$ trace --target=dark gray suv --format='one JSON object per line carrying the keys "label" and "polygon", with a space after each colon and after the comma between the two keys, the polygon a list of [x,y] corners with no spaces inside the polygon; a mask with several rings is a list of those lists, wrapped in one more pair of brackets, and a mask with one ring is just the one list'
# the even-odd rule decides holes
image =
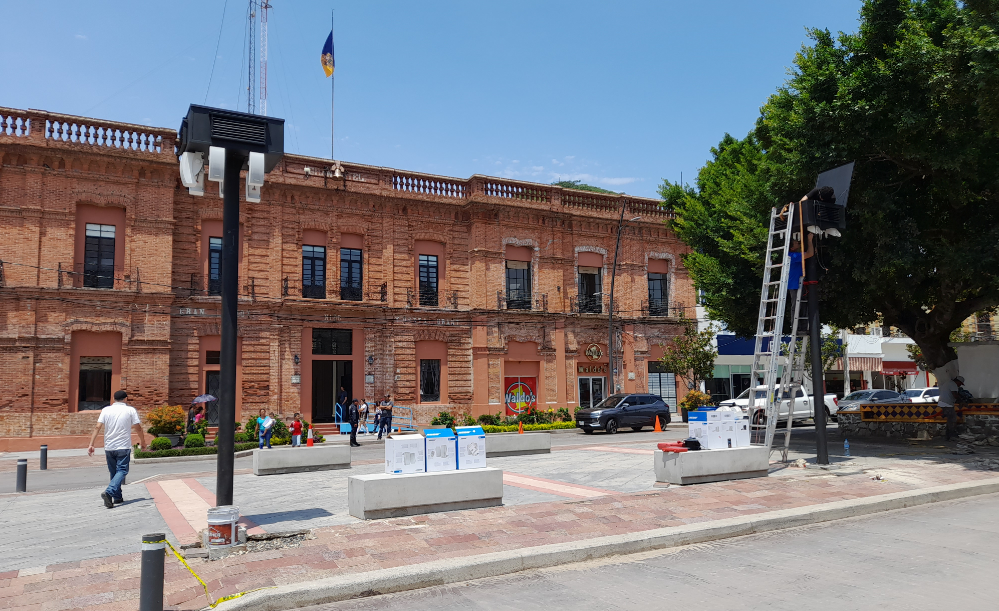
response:
{"label": "dark gray suv", "polygon": [[619,393],[608,397],[595,407],[578,410],[576,417],[577,428],[582,429],[586,434],[590,434],[595,430],[603,430],[611,434],[617,433],[619,428],[626,427],[638,431],[647,426],[655,426],[655,416],[659,417],[661,426],[667,425],[671,420],[669,407],[660,396],[648,394],[629,394]]}

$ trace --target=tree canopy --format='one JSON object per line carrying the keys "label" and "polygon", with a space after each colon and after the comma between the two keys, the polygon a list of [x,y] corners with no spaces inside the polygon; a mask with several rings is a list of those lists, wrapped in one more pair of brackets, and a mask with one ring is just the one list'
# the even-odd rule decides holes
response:
{"label": "tree canopy", "polygon": [[753,132],[741,140],[726,134],[698,175],[695,187],[664,182],[659,194],[678,213],[672,227],[695,251],[684,259],[698,288],[704,291],[709,314],[740,334],[755,334],[769,209],[798,199],[813,186],[819,172],[856,160],[843,237],[824,240],[818,257],[825,270],[820,287],[822,320],[843,328],[878,320],[900,329],[916,341],[929,367],[936,368],[957,357],[947,343],[951,333],[972,313],[999,305],[999,0],[865,0],[857,33],[832,35],[827,29],[808,30],[812,42],[797,54],[788,81],[764,105]]}
{"label": "tree canopy", "polygon": [[553,186],[560,186],[558,187],[608,194],[616,194],[618,193],[598,187],[583,183],[579,180],[559,180],[552,183]]}

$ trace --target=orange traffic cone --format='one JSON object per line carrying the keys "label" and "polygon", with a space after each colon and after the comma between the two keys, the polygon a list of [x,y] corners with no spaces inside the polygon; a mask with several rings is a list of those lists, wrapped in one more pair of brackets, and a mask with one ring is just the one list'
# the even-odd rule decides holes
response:
{"label": "orange traffic cone", "polygon": [[314,441],[313,430],[311,426],[310,426],[308,430],[307,437],[307,447],[313,447],[314,445]]}
{"label": "orange traffic cone", "polygon": [[519,422],[521,423],[518,423],[518,432],[519,434],[523,434],[524,430],[523,429],[523,422]]}
{"label": "orange traffic cone", "polygon": [[655,420],[654,431],[657,432],[662,432],[662,429],[660,424],[660,420],[658,416],[658,415],[655,416]]}

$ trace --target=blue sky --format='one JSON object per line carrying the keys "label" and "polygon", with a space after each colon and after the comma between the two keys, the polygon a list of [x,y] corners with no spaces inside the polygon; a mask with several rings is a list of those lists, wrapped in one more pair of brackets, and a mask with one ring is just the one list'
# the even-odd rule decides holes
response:
{"label": "blue sky", "polygon": [[[750,129],[768,95],[783,83],[796,51],[806,41],[805,26],[852,32],[856,30],[860,0],[648,2],[533,1],[346,1],[271,0],[268,114],[287,119],[286,151],[330,157],[330,80],[323,77],[319,56],[330,27],[330,10],[335,8],[336,78],[336,157],[343,160],[460,177],[482,174],[548,183],[558,179],[575,179],[633,195],[653,196],[662,178],[690,180],[726,131],[741,137]],[[191,102],[246,110],[246,0],[39,2],[1,1],[5,33],[0,39],[0,106],[38,109],[175,128]]]}

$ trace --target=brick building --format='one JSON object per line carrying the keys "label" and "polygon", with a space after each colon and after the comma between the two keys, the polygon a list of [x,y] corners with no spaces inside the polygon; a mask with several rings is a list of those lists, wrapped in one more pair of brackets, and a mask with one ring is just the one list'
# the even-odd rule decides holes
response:
{"label": "brick building", "polygon": [[[261,407],[288,415],[298,410],[314,421],[332,420],[339,386],[352,397],[379,397],[388,391],[424,425],[440,410],[475,415],[505,411],[508,394],[533,396],[539,408],[573,407],[606,395],[610,384],[607,368],[607,300],[618,218],[623,204],[626,213],[615,290],[617,388],[676,397],[673,375],[656,370],[661,342],[678,331],[677,316],[686,308],[693,316],[694,290],[679,257],[686,249],[664,225],[666,215],[656,200],[593,193],[477,175],[465,180],[345,163],[342,177],[333,177],[329,160],[288,155],[268,177],[261,204],[241,203],[238,398],[241,419]],[[191,196],[179,183],[174,131],[44,112],[0,108],[0,380],[0,434],[8,447],[35,447],[39,437],[78,446],[113,390],[125,388],[139,409],[183,403],[217,386],[220,301],[218,267],[223,205],[215,183],[207,183],[205,197]]]}

